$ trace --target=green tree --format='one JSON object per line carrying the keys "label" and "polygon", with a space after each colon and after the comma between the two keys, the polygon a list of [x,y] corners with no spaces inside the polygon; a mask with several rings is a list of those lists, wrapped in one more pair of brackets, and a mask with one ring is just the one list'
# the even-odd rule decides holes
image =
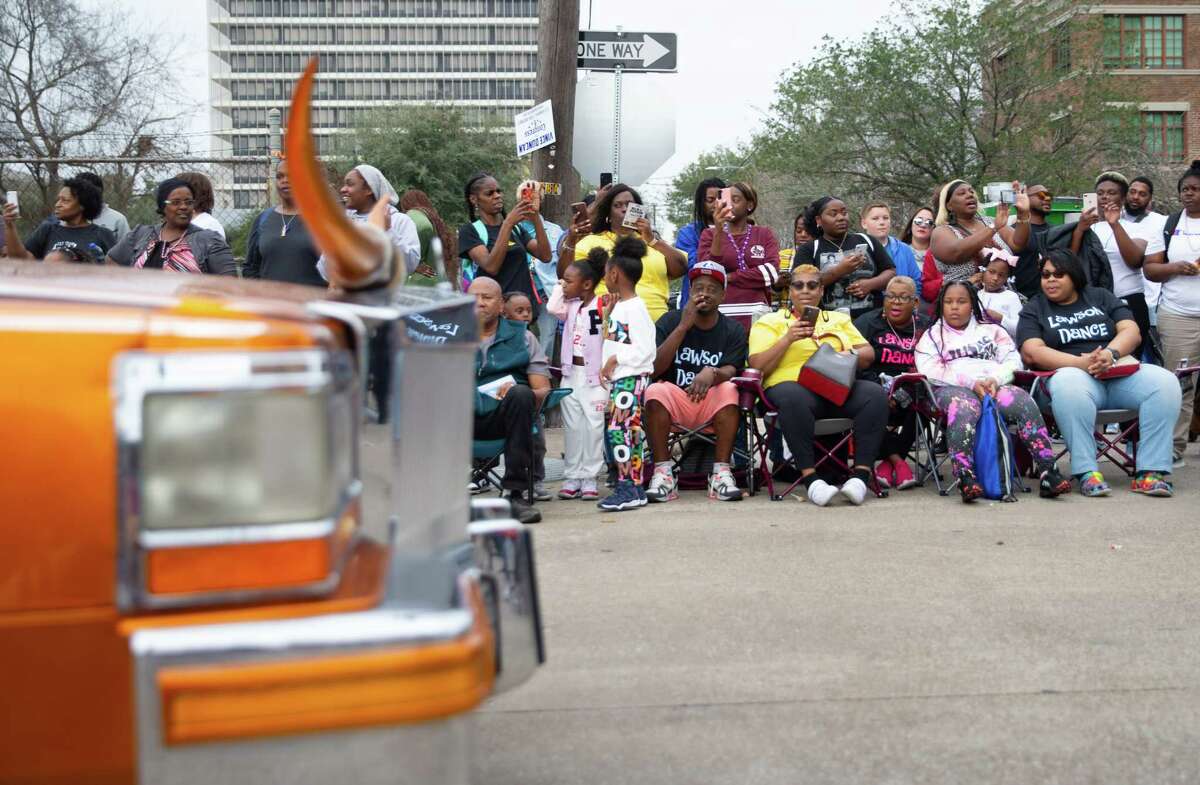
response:
{"label": "green tree", "polygon": [[[857,205],[876,199],[907,208],[928,203],[937,187],[959,176],[974,184],[1015,179],[1044,182],[1060,192],[1084,191],[1098,167],[1127,165],[1138,160],[1135,109],[1102,64],[1100,16],[1062,16],[1063,5],[996,0],[980,11],[957,0],[930,0],[906,4],[867,36],[847,42],[827,38],[811,59],[783,74],[767,121],[746,150],[747,170],[775,184],[774,195],[795,208],[824,193],[835,193]],[[673,205],[700,180],[699,172],[718,154],[714,151],[683,171],[674,186]],[[1055,42],[1067,43],[1068,61]],[[791,231],[771,221],[778,233]]]}
{"label": "green tree", "polygon": [[452,226],[466,220],[463,191],[466,180],[479,171],[491,172],[510,196],[507,204],[515,204],[510,195],[528,171],[516,154],[512,135],[468,126],[462,112],[453,106],[394,106],[379,109],[364,116],[346,136],[338,141],[338,157],[343,171],[358,163],[368,163],[380,169],[400,194],[411,187],[425,191],[445,221]]}

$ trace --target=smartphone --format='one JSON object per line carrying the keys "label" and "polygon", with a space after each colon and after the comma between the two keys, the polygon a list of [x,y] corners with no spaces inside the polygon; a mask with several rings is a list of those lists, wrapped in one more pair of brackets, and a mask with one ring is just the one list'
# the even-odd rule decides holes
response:
{"label": "smartphone", "polygon": [[1007,205],[1012,205],[1014,202],[1014,191],[1011,189],[1007,189],[1000,192],[999,203]]}
{"label": "smartphone", "polygon": [[571,209],[574,215],[574,220],[578,221],[586,219],[588,211],[588,205],[584,202],[576,202],[571,204]]}
{"label": "smartphone", "polygon": [[613,172],[603,172],[600,174],[599,187],[602,188],[613,185]]}
{"label": "smartphone", "polygon": [[724,204],[731,207],[731,199],[732,187],[721,188],[719,195],[719,200]]}
{"label": "smartphone", "polygon": [[518,201],[531,201],[534,199],[535,193],[538,183],[531,181],[523,181],[518,188]]}
{"label": "smartphone", "polygon": [[821,311],[818,307],[810,305],[805,305],[801,310],[799,318],[802,321],[815,325],[820,316]]}
{"label": "smartphone", "polygon": [[18,215],[19,213],[19,195],[17,191],[7,191],[5,199],[6,203],[14,205],[18,208]]}
{"label": "smartphone", "polygon": [[1083,194],[1083,212],[1098,209],[1098,196],[1095,192]]}

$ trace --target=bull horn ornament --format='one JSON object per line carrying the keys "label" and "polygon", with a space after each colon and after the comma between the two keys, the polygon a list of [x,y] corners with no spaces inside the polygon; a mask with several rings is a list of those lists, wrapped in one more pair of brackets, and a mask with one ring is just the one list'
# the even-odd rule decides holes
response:
{"label": "bull horn ornament", "polygon": [[391,285],[397,276],[396,252],[386,233],[387,210],[376,207],[368,224],[356,224],[347,217],[345,208],[335,199],[317,157],[311,126],[310,111],[318,58],[313,56],[295,87],[290,107],[284,148],[289,165],[289,178],[295,201],[308,228],[325,258],[326,272],[331,283],[349,291]]}

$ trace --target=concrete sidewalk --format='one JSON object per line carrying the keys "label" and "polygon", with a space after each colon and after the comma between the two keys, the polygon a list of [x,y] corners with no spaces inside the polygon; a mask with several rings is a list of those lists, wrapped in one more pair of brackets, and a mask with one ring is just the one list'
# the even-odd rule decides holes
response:
{"label": "concrete sidewalk", "polygon": [[1200,780],[1200,588],[1197,584],[1199,469],[1177,471],[1177,496],[1166,500],[1135,497],[1118,471],[1106,466],[1113,498],[1041,500],[1031,493],[1016,504],[963,503],[920,488],[854,508],[843,503],[823,510],[793,499],[774,503],[761,496],[738,503],[710,502],[702,492],[688,492],[678,501],[621,514],[605,514],[582,502],[548,502],[536,534],[550,661],[530,683],[491,702],[480,712],[475,781],[491,783],[997,783],[1182,783]]}

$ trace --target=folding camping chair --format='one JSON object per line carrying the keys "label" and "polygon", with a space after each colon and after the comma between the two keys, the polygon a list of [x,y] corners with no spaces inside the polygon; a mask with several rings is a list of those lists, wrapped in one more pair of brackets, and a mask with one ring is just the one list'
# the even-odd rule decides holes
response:
{"label": "folding camping chair", "polygon": [[[716,437],[711,420],[695,428],[689,429],[673,425],[668,437],[668,451],[676,467],[675,474],[679,489],[686,490],[701,490],[706,488],[712,470],[713,452],[716,445]],[[735,479],[740,487],[746,487],[749,496],[755,495],[760,484],[755,476],[755,459],[748,440],[748,435],[751,424],[749,414],[742,404],[739,387],[739,429],[734,441],[731,462]],[[653,460],[649,459],[643,482],[648,486],[653,476]]]}
{"label": "folding camping chair", "polygon": [[[937,403],[932,386],[923,374],[907,373],[896,377],[889,398],[895,398],[897,389],[904,389],[911,396],[916,417],[917,437],[910,455],[916,466],[916,477],[921,487],[931,477],[939,495],[947,496],[957,488],[959,481],[949,465],[950,455],[945,446],[945,428],[946,414]],[[1019,490],[1027,494],[1031,490],[1023,481],[1019,475],[1013,478]],[[1014,449],[1019,457],[1024,448],[1014,438]]]}
{"label": "folding camping chair", "polygon": [[[473,440],[472,447],[473,466],[469,483],[481,487],[477,493],[486,492],[488,486],[493,487],[503,495],[502,477],[498,470],[506,445],[507,439],[492,439],[490,440]],[[534,412],[533,423],[533,431],[535,435],[541,430],[541,415],[556,408],[564,398],[572,393],[574,389],[560,387],[551,390]],[[528,498],[532,499],[534,492],[534,475],[531,462],[527,480],[527,488]]]}
{"label": "folding camping chair", "polygon": [[[1097,447],[1097,461],[1106,459],[1131,477],[1136,475],[1138,441],[1140,437],[1138,411],[1133,409],[1102,409],[1097,411],[1094,433]],[[1060,435],[1053,414],[1049,382],[1055,372],[1022,370],[1016,373],[1016,381],[1026,387],[1037,402],[1049,429]],[[1173,371],[1182,384],[1199,372],[1200,366],[1185,366]],[[1065,444],[1055,457],[1056,462],[1069,452]],[[1117,424],[1116,433],[1106,433],[1106,427],[1111,424]]]}
{"label": "folding camping chair", "polygon": [[[772,501],[780,501],[793,492],[802,480],[798,477],[780,492],[776,485],[776,477],[784,467],[793,463],[789,458],[773,466],[770,456],[770,446],[777,432],[781,434],[778,422],[778,410],[767,398],[762,383],[762,373],[751,369],[746,369],[742,376],[732,379],[742,393],[740,407],[748,416],[747,450],[758,463],[757,471]],[[820,472],[823,468],[846,476],[850,474],[854,456],[853,420],[846,418],[829,418],[816,421],[814,432],[815,468]],[[888,491],[880,487],[872,473],[869,487],[877,498],[888,496]],[[756,474],[752,465],[751,476]]]}

